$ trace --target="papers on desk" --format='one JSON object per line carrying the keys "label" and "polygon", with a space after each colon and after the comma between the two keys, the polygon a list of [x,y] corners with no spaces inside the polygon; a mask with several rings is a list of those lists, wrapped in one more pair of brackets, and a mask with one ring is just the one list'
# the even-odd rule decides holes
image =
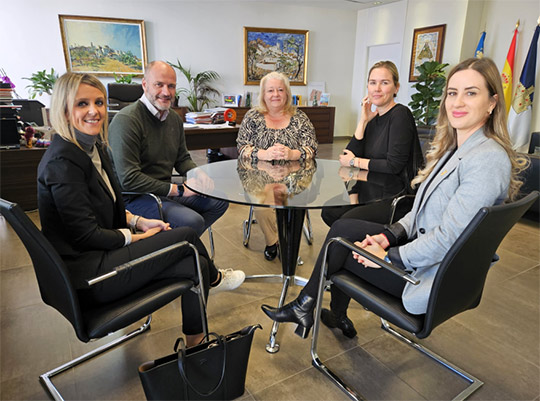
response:
{"label": "papers on desk", "polygon": [[215,124],[198,124],[184,123],[184,129],[191,129],[195,128],[200,129],[212,129],[229,128],[233,128],[235,127],[228,124],[229,123]]}

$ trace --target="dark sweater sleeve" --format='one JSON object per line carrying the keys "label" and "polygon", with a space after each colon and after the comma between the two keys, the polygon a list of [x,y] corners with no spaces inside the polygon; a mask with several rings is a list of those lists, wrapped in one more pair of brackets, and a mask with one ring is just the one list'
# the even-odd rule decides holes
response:
{"label": "dark sweater sleeve", "polygon": [[161,181],[143,173],[141,167],[141,158],[143,142],[142,125],[134,118],[128,114],[119,113],[115,117],[110,126],[109,133],[109,140],[111,151],[111,156],[117,176],[123,191],[144,192],[149,192],[159,195],[164,196],[168,195],[170,188],[170,183]]}
{"label": "dark sweater sleeve", "polygon": [[[370,171],[394,174],[399,174],[406,166],[411,153],[411,148],[413,139],[416,133],[416,127],[408,108],[402,105],[398,104],[390,112],[390,120],[387,128],[388,144],[386,151],[386,158],[376,159],[371,158],[368,167]],[[380,135],[385,133],[376,133]]]}

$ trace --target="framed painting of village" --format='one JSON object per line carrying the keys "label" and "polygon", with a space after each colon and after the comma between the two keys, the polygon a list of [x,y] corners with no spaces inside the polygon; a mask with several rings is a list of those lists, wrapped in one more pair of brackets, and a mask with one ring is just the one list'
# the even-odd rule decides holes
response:
{"label": "framed painting of village", "polygon": [[446,24],[434,26],[414,29],[409,76],[409,82],[416,82],[419,74],[417,70],[417,67],[427,61],[436,61],[440,63],[442,62],[442,57],[445,34]]}
{"label": "framed painting of village", "polygon": [[102,76],[124,75],[143,76],[147,59],[144,20],[122,19],[65,15],[59,15],[60,28],[67,71],[91,73]]}
{"label": "framed painting of village", "polygon": [[307,85],[307,69],[308,43],[309,31],[305,30],[265,28],[244,27],[244,85],[258,85],[263,76],[272,71],[278,71],[283,73],[288,76],[291,85]]}

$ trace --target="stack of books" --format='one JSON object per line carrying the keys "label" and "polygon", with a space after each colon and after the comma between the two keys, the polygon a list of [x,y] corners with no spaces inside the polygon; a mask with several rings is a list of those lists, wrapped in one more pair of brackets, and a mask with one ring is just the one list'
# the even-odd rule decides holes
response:
{"label": "stack of books", "polygon": [[9,83],[0,83],[0,104],[11,104],[11,103],[13,99],[13,94],[11,86]]}

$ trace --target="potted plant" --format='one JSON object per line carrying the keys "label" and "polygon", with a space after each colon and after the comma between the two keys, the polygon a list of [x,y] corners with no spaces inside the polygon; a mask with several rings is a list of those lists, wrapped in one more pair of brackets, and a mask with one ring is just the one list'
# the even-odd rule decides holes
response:
{"label": "potted plant", "polygon": [[419,127],[428,127],[434,124],[439,110],[440,101],[446,81],[445,73],[443,70],[450,64],[444,63],[440,63],[436,61],[427,61],[416,68],[420,73],[415,84],[412,87],[416,89],[417,93],[413,94],[409,103],[411,110],[416,122]]}
{"label": "potted plant", "polygon": [[218,73],[210,70],[197,73],[192,72],[190,68],[183,67],[177,58],[177,64],[175,64],[168,62],[172,67],[178,69],[184,76],[188,82],[190,88],[179,88],[176,95],[181,94],[185,96],[188,103],[187,109],[192,112],[201,111],[206,108],[212,100],[212,96],[220,94],[218,90],[211,86],[212,82],[220,78]]}
{"label": "potted plant", "polygon": [[117,75],[116,73],[113,73],[114,77],[116,83],[133,84],[137,83],[133,81],[133,77],[136,75],[134,74]]}
{"label": "potted plant", "polygon": [[45,70],[36,72],[32,74],[30,78],[22,78],[31,81],[30,85],[26,86],[26,88],[30,88],[29,90],[30,98],[35,100],[36,94],[40,96],[44,94],[52,95],[52,90],[55,83],[58,78],[58,74],[54,72],[54,68],[51,68],[50,74]]}

